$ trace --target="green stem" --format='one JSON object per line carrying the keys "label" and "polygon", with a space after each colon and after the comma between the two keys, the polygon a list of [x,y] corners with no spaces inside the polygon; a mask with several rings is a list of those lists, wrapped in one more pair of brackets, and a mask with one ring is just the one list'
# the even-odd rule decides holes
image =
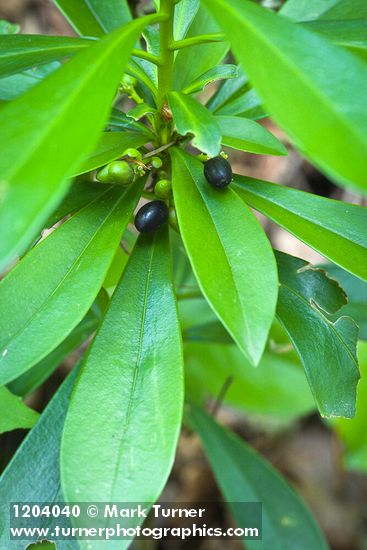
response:
{"label": "green stem", "polygon": [[141,50],[134,49],[132,53],[133,56],[136,57],[146,60],[158,66],[162,66],[162,60],[158,57],[148,52]]}
{"label": "green stem", "polygon": [[212,34],[200,35],[188,38],[182,40],[170,42],[169,49],[173,51],[189,47],[208,43],[217,42],[223,42],[225,39],[225,35],[222,33],[214,33]]}
{"label": "green stem", "polygon": [[160,7],[160,13],[168,15],[167,19],[160,23],[160,56],[161,64],[158,68],[158,89],[157,104],[158,110],[161,110],[165,102],[167,93],[172,89],[173,77],[174,52],[169,47],[173,41],[174,35],[173,31],[174,15],[174,10],[175,0],[161,0]]}

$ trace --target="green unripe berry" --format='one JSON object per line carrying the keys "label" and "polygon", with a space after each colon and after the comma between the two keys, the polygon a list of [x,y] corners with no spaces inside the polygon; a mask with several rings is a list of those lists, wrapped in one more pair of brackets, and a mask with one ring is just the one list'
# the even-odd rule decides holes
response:
{"label": "green unripe berry", "polygon": [[96,176],[97,180],[103,183],[122,185],[128,185],[133,182],[134,176],[134,172],[131,166],[125,161],[114,161],[99,170]]}
{"label": "green unripe berry", "polygon": [[121,80],[121,86],[124,87],[132,87],[136,86],[137,82],[137,79],[127,74],[124,74]]}
{"label": "green unripe berry", "polygon": [[161,168],[162,164],[162,160],[158,157],[152,157],[151,162],[152,166],[156,169],[157,169]]}
{"label": "green unripe berry", "polygon": [[141,152],[136,149],[132,148],[128,148],[128,149],[124,151],[123,156],[127,156],[131,158],[137,159],[141,160],[142,156]]}
{"label": "green unripe berry", "polygon": [[167,199],[170,195],[172,187],[171,181],[166,179],[162,179],[157,182],[154,188],[154,192],[157,197],[161,199]]}

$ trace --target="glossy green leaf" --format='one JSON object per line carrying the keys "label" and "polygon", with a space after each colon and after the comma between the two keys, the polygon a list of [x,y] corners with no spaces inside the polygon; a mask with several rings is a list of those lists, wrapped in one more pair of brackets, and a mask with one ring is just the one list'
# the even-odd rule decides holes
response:
{"label": "glossy green leaf", "polygon": [[128,5],[127,0],[80,0],[76,3],[75,0],[52,0],[68,20],[69,22],[78,33],[85,36],[94,36],[99,37],[127,23],[131,20],[131,16]]}
{"label": "glossy green leaf", "polygon": [[211,113],[201,104],[195,99],[189,96],[179,92],[169,92],[168,97],[169,105],[172,111],[175,124],[178,131],[181,135],[192,134],[195,136],[193,143],[197,148],[211,156],[219,155],[221,143],[221,134],[219,126]]}
{"label": "glossy green leaf", "polygon": [[150,139],[154,139],[154,134],[144,125],[140,123],[135,121],[130,117],[129,117],[123,112],[119,110],[114,108],[111,113],[108,123],[109,129],[116,131],[124,130],[128,130],[132,132],[143,133]]}
{"label": "glossy green leaf", "polygon": [[61,66],[59,62],[55,61],[38,67],[27,70],[21,73],[6,77],[0,79],[0,101],[11,101],[41,82],[45,78]]}
{"label": "glossy green leaf", "polygon": [[344,19],[358,19],[367,18],[367,6],[364,0],[287,0],[280,10],[280,14],[297,21],[307,21],[317,19],[329,19],[333,20]]}
{"label": "glossy green leaf", "polygon": [[157,94],[157,88],[156,84],[152,80],[150,75],[146,72],[145,68],[142,64],[137,62],[138,61],[132,59],[127,66],[126,73],[135,78],[143,85],[143,90],[145,86],[145,88],[151,93],[153,98],[156,98]]}
{"label": "glossy green leaf", "polygon": [[206,105],[208,109],[219,115],[236,116],[241,116],[252,119],[258,119],[267,116],[262,107],[261,102],[255,91],[251,87],[247,76],[238,66],[239,76],[235,79],[227,80],[221,85],[216,93],[209,100]]}
{"label": "glossy green leaf", "polygon": [[200,5],[200,0],[182,0],[175,6],[174,21],[174,40],[180,40],[184,38],[193,20],[199,9]]}
{"label": "glossy green leaf", "polygon": [[51,375],[71,353],[91,336],[96,329],[100,320],[94,311],[90,310],[84,318],[65,339],[64,341],[42,360],[20,376],[8,384],[9,389],[18,396],[25,396],[31,393],[46,381]]}
{"label": "glossy green leaf", "polygon": [[321,20],[305,23],[306,29],[319,33],[332,42],[347,48],[353,53],[367,56],[367,19],[364,20],[361,19],[357,20]]}
{"label": "glossy green leaf", "polygon": [[122,193],[119,189],[108,190],[101,198],[82,209],[31,251],[0,283],[0,384],[6,383],[14,379],[38,362],[60,343],[81,320],[93,302],[102,284],[123,232],[138,201],[143,186],[134,184]]}
{"label": "glossy green leaf", "polygon": [[6,20],[2,19],[0,19],[0,35],[18,34],[20,27],[18,24],[14,24]]}
{"label": "glossy green leaf", "polygon": [[92,41],[77,38],[53,36],[33,35],[0,35],[0,77],[11,75],[33,67],[70,56],[91,45]]}
{"label": "glossy green leaf", "polygon": [[0,386],[0,433],[22,428],[23,429],[32,428],[39,418],[39,414],[35,411],[27,406],[19,397],[10,392],[10,390],[3,386]]}
{"label": "glossy green leaf", "polygon": [[357,384],[360,376],[356,351],[358,332],[358,327],[351,318],[342,316],[335,322],[330,319],[328,314],[335,314],[347,301],[346,294],[335,279],[330,279],[322,269],[312,267],[306,261],[278,252],[276,253],[280,284],[277,315],[287,332],[303,363],[308,380],[321,415],[327,417],[342,417],[352,418],[355,414],[355,408]]}
{"label": "glossy green leaf", "polygon": [[[192,83],[191,82],[214,66],[220,64],[229,49],[228,42],[218,42],[198,45],[182,49],[178,51],[175,59],[174,74],[174,90],[181,90]],[[187,32],[185,37],[188,38],[200,35],[221,32],[219,26],[214,19],[201,3],[201,4]]]}
{"label": "glossy green leaf", "polygon": [[103,132],[100,137],[96,147],[93,152],[78,168],[74,174],[77,175],[92,171],[122,156],[125,151],[129,148],[138,148],[147,142],[147,137],[143,134],[138,134],[134,132],[122,131],[124,132]]}
{"label": "glossy green leaf", "polygon": [[331,44],[320,36],[248,0],[203,0],[228,36],[236,56],[243,66],[271,115],[287,133],[296,145],[311,161],[341,184],[367,190],[366,178],[367,168],[367,112],[365,108],[365,91],[367,79],[367,64],[343,49]]}
{"label": "glossy green leaf", "polygon": [[158,111],[155,108],[147,104],[143,103],[137,105],[133,108],[128,111],[127,116],[137,121],[149,114],[154,114]]}
{"label": "glossy green leaf", "polygon": [[237,347],[233,345],[211,344],[195,342],[191,342],[185,345],[185,372],[188,380],[192,380],[207,394],[216,399],[228,378],[232,379],[224,398],[226,403],[244,410],[249,413],[272,415],[284,418],[290,418],[309,413],[314,407],[314,401],[305,376],[300,365],[291,360],[287,354],[265,352],[259,366],[255,369],[250,365]]}
{"label": "glossy green leaf", "polygon": [[34,88],[1,109],[0,143],[2,152],[0,160],[0,233],[2,237],[0,243],[0,270],[18,254],[22,253],[40,229],[42,224],[64,195],[69,184],[69,178],[94,147],[108,115],[120,77],[138,35],[142,28],[152,20],[148,17],[133,22],[122,29],[116,31],[78,55]]}
{"label": "glossy green leaf", "polygon": [[262,542],[257,541],[245,540],[246,548],[253,550],[259,548],[259,544],[264,548],[271,548],[275,550],[293,549],[302,550],[327,550],[328,546],[320,530],[305,505],[287,483],[274,469],[271,465],[235,434],[222,427],[200,409],[193,408],[188,419],[200,436],[205,453],[213,471],[216,479],[237,525],[248,525],[248,519],[237,502],[262,502]]}
{"label": "glossy green leaf", "polygon": [[[70,397],[78,370],[77,367],[68,377],[52,399],[35,426],[22,443],[12,460],[0,478],[0,492],[2,497],[0,504],[0,547],[10,550],[19,550],[19,540],[9,540],[9,502],[62,502],[63,498],[60,490],[59,459],[61,433]],[[77,549],[79,545],[72,541],[58,541],[57,550],[66,550]],[[45,516],[39,516],[38,527],[52,527],[60,522],[60,518],[56,518],[54,523],[50,526],[50,519]]]}
{"label": "glossy green leaf", "polygon": [[79,210],[83,207],[100,197],[107,189],[106,185],[101,186],[100,182],[92,182],[87,175],[84,180],[79,178],[75,180],[62,201],[52,213],[45,223],[45,228],[50,228],[65,217]]}
{"label": "glossy green leaf", "polygon": [[197,93],[204,89],[204,87],[214,81],[220,80],[235,79],[238,75],[238,69],[236,65],[226,64],[222,64],[224,65],[219,65],[210,69],[203,74],[198,77],[192,82],[184,88],[183,93],[188,94]]}
{"label": "glossy green leaf", "polygon": [[252,153],[267,155],[287,155],[287,151],[285,147],[272,133],[255,121],[243,118],[232,116],[216,116],[215,118],[220,127],[222,135],[222,144],[235,149]]}
{"label": "glossy green leaf", "polygon": [[343,461],[347,469],[358,472],[367,472],[367,442],[366,431],[367,399],[367,343],[359,342],[358,353],[361,371],[361,380],[358,387],[358,391],[356,409],[356,416],[352,419],[335,419],[331,424],[336,430],[343,445]]}
{"label": "glossy green leaf", "polygon": [[262,213],[329,259],[362,279],[367,279],[367,209],[360,206],[324,198],[305,192],[268,182],[241,176],[235,176],[233,188],[249,205]]}
{"label": "glossy green leaf", "polygon": [[172,151],[173,171],[173,190],[181,234],[194,272],[202,291],[209,303],[239,346],[248,357],[252,363],[257,364],[260,360],[274,315],[278,289],[276,267],[271,247],[259,223],[252,213],[230,188],[219,191],[208,185],[203,174],[203,164],[181,150],[176,149]]}
{"label": "glossy green leaf", "polygon": [[[140,236],[120,283],[113,295],[110,306],[87,357],[70,404],[64,431],[61,455],[61,473],[63,492],[68,501],[104,501],[153,503],[161,493],[172,466],[180,429],[183,401],[182,357],[179,326],[171,276],[168,239],[165,228],[152,235]],[[100,548],[97,540],[93,548]]]}
{"label": "glossy green leaf", "polygon": [[342,307],[340,313],[345,316],[348,316],[354,319],[359,328],[359,338],[367,341],[367,283],[359,279],[335,265],[329,264],[321,266],[329,275],[336,279],[345,291],[348,297],[348,303]]}

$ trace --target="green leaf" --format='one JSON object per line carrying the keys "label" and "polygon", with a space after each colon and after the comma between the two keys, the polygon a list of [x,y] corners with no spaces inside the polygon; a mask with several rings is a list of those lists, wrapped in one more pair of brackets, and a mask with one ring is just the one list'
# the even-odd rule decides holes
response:
{"label": "green leaf", "polygon": [[39,67],[33,68],[18,74],[6,77],[0,79],[0,101],[9,101],[14,99],[29,90],[57,69],[60,68],[61,64],[55,61]]}
{"label": "green leaf", "polygon": [[333,20],[344,19],[360,19],[367,18],[367,6],[364,0],[289,0],[280,8],[280,13],[291,19],[298,21],[307,21],[317,19],[329,19]]}
{"label": "green leaf", "polygon": [[119,189],[108,190],[101,198],[82,209],[31,251],[0,283],[0,384],[6,383],[14,379],[38,362],[58,345],[82,319],[93,302],[102,284],[115,253],[123,232],[138,201],[142,186],[134,184],[122,193]]}
{"label": "green leaf", "polygon": [[147,136],[148,139],[154,139],[155,135],[144,125],[140,123],[135,121],[131,118],[126,115],[125,113],[114,108],[111,113],[108,123],[109,129],[116,131],[116,129],[121,130],[128,130],[132,132],[143,133]]}
{"label": "green leaf", "polygon": [[362,279],[367,279],[367,208],[321,197],[308,193],[268,182],[241,176],[235,176],[233,187],[238,194],[252,207],[259,211],[329,259]]}
{"label": "green leaf", "polygon": [[326,20],[313,21],[305,23],[305,27],[311,31],[319,33],[332,42],[347,48],[353,53],[362,55],[367,55],[367,20],[361,20],[341,20],[340,21]]}
{"label": "green leaf", "polygon": [[92,171],[113,161],[121,157],[127,148],[138,148],[146,143],[147,139],[146,135],[142,134],[138,134],[133,132],[124,131],[122,132],[103,132],[100,137],[96,147],[92,154],[79,166],[74,175],[77,175]]}
{"label": "green leaf", "polygon": [[228,36],[236,56],[243,66],[265,105],[278,124],[284,129],[296,145],[311,161],[341,184],[367,190],[366,178],[367,168],[367,115],[364,92],[367,79],[367,64],[361,60],[317,35],[294,23],[247,0],[203,0]]}
{"label": "green leaf", "polygon": [[200,0],[182,0],[175,6],[174,19],[174,38],[176,41],[180,40],[184,38],[191,24],[199,9],[200,5]]}
{"label": "green leaf", "polygon": [[32,428],[37,421],[39,416],[37,412],[25,405],[20,398],[12,393],[4,386],[0,386],[0,433],[11,431],[17,429],[25,429]]}
{"label": "green leaf", "polygon": [[345,291],[348,297],[348,303],[342,307],[340,312],[342,315],[352,317],[359,327],[359,338],[367,341],[367,283],[359,279],[335,265],[327,264],[321,266],[329,275],[336,279]]}
{"label": "green leaf", "polygon": [[215,119],[220,127],[222,135],[222,141],[223,145],[236,149],[252,153],[268,155],[287,155],[287,151],[284,145],[271,133],[264,127],[252,120],[233,116],[216,116]]}
{"label": "green leaf", "polygon": [[208,185],[203,174],[203,165],[191,156],[178,149],[173,149],[171,154],[173,163],[173,190],[181,234],[194,272],[200,287],[207,300],[239,346],[253,364],[257,364],[260,360],[274,315],[278,289],[276,267],[271,247],[259,223],[252,213],[230,188],[219,191]]}
{"label": "green leaf", "polygon": [[19,32],[20,28],[21,27],[17,24],[10,23],[9,21],[2,19],[0,19],[0,35],[3,35],[16,34]]}
{"label": "green leaf", "polygon": [[[24,440],[0,479],[0,492],[2,496],[0,504],[0,547],[11,550],[19,548],[18,541],[9,541],[9,502],[62,502],[63,498],[60,489],[59,466],[59,459],[61,432],[63,426],[67,408],[78,370],[76,367],[49,403],[36,425]],[[41,515],[38,519],[38,527],[53,527],[61,519],[56,517],[54,525],[50,525],[50,518]],[[62,546],[66,550],[78,548],[77,544],[72,541],[65,541],[66,547]]]}
{"label": "green leaf", "polygon": [[167,232],[163,229],[150,236],[140,236],[120,283],[113,295],[110,306],[90,350],[71,400],[64,431],[61,455],[61,473],[63,492],[68,501],[105,501],[153,503],[160,495],[171,469],[180,429],[183,402],[182,357],[179,326],[171,276]]}
{"label": "green leaf", "polygon": [[358,391],[356,409],[356,416],[352,419],[336,419],[331,422],[343,444],[343,459],[345,466],[348,470],[364,473],[367,471],[367,442],[365,426],[366,426],[367,404],[367,343],[363,342],[359,342],[358,354],[360,363],[361,373],[361,380],[358,387]]}
{"label": "green leaf", "polygon": [[329,314],[335,314],[347,301],[346,295],[336,280],[328,278],[323,270],[311,266],[303,260],[278,252],[276,254],[280,281],[279,298],[277,308],[277,314],[302,361],[313,394],[321,415],[326,417],[341,416],[352,418],[355,414],[356,391],[359,378],[359,371],[356,350],[358,334],[358,327],[351,318],[342,316],[335,322],[329,318]]}
{"label": "green leaf", "polygon": [[0,35],[0,77],[11,75],[33,67],[70,56],[93,44],[92,41],[77,38],[52,36],[34,35]]}
{"label": "green leaf", "polygon": [[128,111],[127,116],[137,121],[149,114],[154,114],[157,112],[156,108],[144,103],[142,103],[137,105]]}
{"label": "green leaf", "polygon": [[216,479],[237,525],[243,525],[248,526],[248,521],[241,508],[237,503],[246,502],[262,502],[262,542],[245,540],[246,547],[250,550],[259,548],[259,543],[264,548],[271,548],[275,550],[281,550],[295,548],[299,550],[327,550],[327,545],[320,530],[305,505],[280,475],[257,453],[237,436],[219,425],[209,416],[197,408],[193,408],[189,416],[189,421],[200,436],[206,456],[213,470]]}
{"label": "green leaf", "polygon": [[68,20],[69,22],[78,33],[85,36],[92,36],[99,37],[127,23],[131,20],[131,16],[128,5],[126,0],[79,0],[76,4],[75,0],[52,0]]}
{"label": "green leaf", "polygon": [[[227,42],[218,42],[198,45],[182,49],[178,51],[175,59],[174,72],[174,90],[181,90],[192,83],[192,81],[214,66],[219,64],[227,53],[229,46]],[[185,36],[187,38],[204,34],[208,34],[220,32],[220,28],[210,14],[208,10],[201,4]]]}
{"label": "green leaf", "polygon": [[178,131],[181,135],[194,134],[195,138],[192,144],[205,153],[211,156],[219,155],[221,143],[221,134],[219,126],[211,113],[201,104],[195,99],[189,96],[179,92],[169,92],[168,97],[169,105],[172,111],[175,124]]}
{"label": "green leaf", "polygon": [[314,407],[314,401],[305,377],[301,367],[286,354],[266,352],[259,365],[256,369],[251,366],[237,347],[233,345],[211,344],[195,342],[191,342],[185,345],[185,373],[189,381],[193,380],[196,385],[203,389],[205,393],[215,398],[219,395],[226,381],[231,377],[232,381],[225,395],[225,403],[242,409],[249,413],[271,415],[284,418],[291,418],[309,413]]}
{"label": "green leaf", "polygon": [[122,71],[139,33],[152,18],[142,18],[115,32],[79,54],[37,86],[1,109],[2,119],[0,130],[0,142],[2,153],[0,161],[0,203],[1,207],[0,230],[0,270],[18,254],[22,253],[40,229],[43,223],[65,193],[69,184],[69,178],[77,169],[83,159],[93,150],[108,115]]}
{"label": "green leaf", "polygon": [[205,88],[205,86],[212,82],[219,80],[233,79],[237,78],[238,74],[238,70],[237,65],[225,64],[223,65],[219,65],[210,69],[203,74],[198,77],[192,82],[184,88],[183,93],[188,94],[198,93]]}
{"label": "green leaf", "polygon": [[98,182],[93,182],[85,176],[85,180],[79,178],[75,180],[62,201],[49,217],[45,224],[45,228],[50,228],[66,216],[75,212],[100,197],[107,189],[107,185],[102,185]]}
{"label": "green leaf", "polygon": [[38,363],[19,377],[12,381],[8,386],[11,391],[17,395],[21,396],[25,396],[31,393],[47,380],[51,375],[74,350],[89,338],[96,329],[100,320],[99,316],[91,309],[84,318],[63,341],[54,350]]}

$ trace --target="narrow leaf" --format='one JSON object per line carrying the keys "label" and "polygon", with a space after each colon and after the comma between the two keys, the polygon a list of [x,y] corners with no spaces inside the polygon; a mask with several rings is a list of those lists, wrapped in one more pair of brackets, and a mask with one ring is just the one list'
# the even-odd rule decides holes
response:
{"label": "narrow leaf", "polygon": [[135,121],[129,117],[123,112],[113,107],[108,123],[109,129],[116,131],[115,129],[122,130],[120,129],[128,130],[132,132],[143,133],[147,136],[148,139],[154,139],[155,135],[144,125],[140,123]]}
{"label": "narrow leaf", "polygon": [[32,428],[37,421],[39,416],[37,412],[25,405],[19,397],[13,394],[4,386],[0,386],[0,433],[22,428],[23,429]]}
{"label": "narrow leaf", "polygon": [[287,151],[284,145],[271,133],[264,127],[252,120],[233,116],[216,116],[215,118],[219,125],[222,133],[222,144],[235,149],[252,153],[268,155],[287,155]]}
{"label": "narrow leaf", "polygon": [[61,472],[63,492],[68,501],[105,501],[153,503],[160,495],[171,469],[180,428],[183,400],[182,358],[178,319],[169,264],[169,245],[165,229],[150,236],[140,236],[120,283],[113,296],[108,310],[86,360],[71,401],[64,430],[61,455]]}
{"label": "narrow leaf", "polygon": [[61,66],[59,62],[55,61],[44,65],[42,65],[8,77],[0,78],[0,101],[5,102],[15,99],[39,83]]}
{"label": "narrow leaf", "polygon": [[174,36],[175,40],[180,40],[184,38],[193,20],[199,9],[200,5],[200,0],[182,0],[175,6],[174,21]]}
{"label": "narrow leaf", "polygon": [[329,259],[362,279],[367,279],[367,208],[321,197],[301,191],[272,183],[241,176],[235,176],[233,188],[249,205],[262,213]]}
{"label": "narrow leaf", "polygon": [[335,314],[346,303],[347,298],[343,290],[334,279],[330,279],[323,270],[311,266],[302,260],[277,252],[277,257],[280,285],[277,313],[303,363],[310,386],[321,415],[326,417],[337,416],[352,418],[355,414],[356,393],[357,385],[360,376],[356,352],[358,327],[350,317],[339,317],[336,322],[329,320],[329,314]]}
{"label": "narrow leaf", "polygon": [[[215,65],[219,65],[228,51],[229,47],[228,42],[218,42],[198,45],[182,49],[178,51],[175,59],[174,72],[174,90],[181,90],[195,79]],[[200,6],[186,33],[185,38],[195,37],[195,36],[220,32],[220,28],[208,10],[204,6],[201,2]]]}
{"label": "narrow leaf", "polygon": [[[134,185],[122,193],[118,188],[108,191],[98,200],[88,205],[75,215],[32,250],[0,283],[0,384],[6,383],[17,377],[35,364],[59,344],[82,319],[93,302],[102,284],[123,232],[129,221],[132,212],[139,198],[142,184],[138,186]],[[18,289],[22,289],[21,296]]]}
{"label": "narrow leaf", "polygon": [[98,37],[113,30],[118,27],[127,23],[131,20],[131,16],[128,5],[126,0],[79,0],[76,4],[75,0],[52,0],[78,33],[85,36],[94,36]]}
{"label": "narrow leaf", "polygon": [[[248,502],[262,502],[262,540],[260,544],[265,548],[276,550],[295,547],[299,550],[327,550],[327,545],[320,530],[305,505],[287,483],[262,457],[237,436],[219,425],[209,416],[199,409],[193,408],[188,419],[200,436],[208,460],[212,468],[218,484],[228,504],[237,525],[248,525],[248,519],[242,515],[240,506],[235,503]],[[249,539],[244,542],[249,550],[254,550],[259,547],[259,541],[253,541]]]}
{"label": "narrow leaf", "polygon": [[215,81],[220,80],[235,79],[238,75],[238,70],[236,65],[226,64],[222,65],[219,65],[210,69],[203,74],[198,77],[192,82],[184,88],[183,93],[188,94],[198,93],[205,88],[205,86]]}
{"label": "narrow leaf", "polygon": [[243,66],[271,115],[288,134],[295,144],[311,161],[341,184],[367,190],[366,178],[367,168],[367,112],[365,108],[365,91],[367,79],[367,64],[340,48],[331,44],[320,36],[248,0],[203,0],[204,5],[208,7],[228,36],[236,56]]}
{"label": "narrow leaf", "polygon": [[147,137],[143,134],[139,134],[131,132],[125,131],[123,132],[103,132],[100,137],[96,147],[93,152],[78,168],[74,174],[77,175],[92,171],[122,156],[126,149],[131,148],[138,148],[147,142]]}
{"label": "narrow leaf", "polygon": [[21,254],[40,229],[42,224],[64,195],[69,184],[69,179],[81,162],[94,148],[107,117],[122,71],[139,33],[150,18],[142,18],[115,32],[79,54],[49,77],[23,95],[1,109],[2,119],[0,130],[0,143],[2,152],[0,163],[0,270],[17,255]]}
{"label": "narrow leaf", "polygon": [[173,114],[175,124],[180,135],[194,134],[195,138],[193,143],[197,148],[211,156],[219,155],[221,143],[221,134],[219,126],[212,114],[202,105],[196,100],[185,94],[178,92],[170,92],[168,95],[168,101]]}
{"label": "narrow leaf", "polygon": [[252,363],[257,364],[260,360],[274,315],[278,289],[276,267],[271,247],[259,223],[251,212],[230,188],[220,191],[209,186],[203,174],[203,165],[191,156],[177,149],[172,151],[173,171],[173,189],[181,234],[194,272],[202,291],[209,303],[228,330],[236,342]]}
{"label": "narrow leaf", "polygon": [[322,20],[305,23],[306,28],[314,32],[319,33],[332,42],[347,48],[353,53],[367,56],[367,20],[357,19],[359,20]]}
{"label": "narrow leaf", "polygon": [[[11,550],[19,548],[19,541],[11,541],[9,537],[10,520],[9,503],[14,502],[62,502],[63,498],[60,490],[59,459],[61,432],[64,422],[66,412],[78,369],[75,369],[57,392],[45,410],[36,425],[21,444],[12,460],[0,478],[0,492],[2,496],[0,504],[0,547]],[[50,518],[41,515],[38,519],[38,527],[53,527],[60,522],[60,518],[55,518],[54,523],[50,525]],[[62,549],[69,550],[79,548],[74,541],[63,541]],[[69,544],[65,548],[64,544]]]}
{"label": "narrow leaf", "polygon": [[70,56],[91,45],[92,41],[77,38],[52,36],[34,35],[0,35],[0,77],[11,75],[33,67]]}
{"label": "narrow leaf", "polygon": [[84,318],[63,341],[54,350],[38,363],[8,384],[9,389],[18,396],[26,396],[34,391],[48,379],[51,375],[71,353],[91,336],[98,326],[100,319],[91,309]]}

